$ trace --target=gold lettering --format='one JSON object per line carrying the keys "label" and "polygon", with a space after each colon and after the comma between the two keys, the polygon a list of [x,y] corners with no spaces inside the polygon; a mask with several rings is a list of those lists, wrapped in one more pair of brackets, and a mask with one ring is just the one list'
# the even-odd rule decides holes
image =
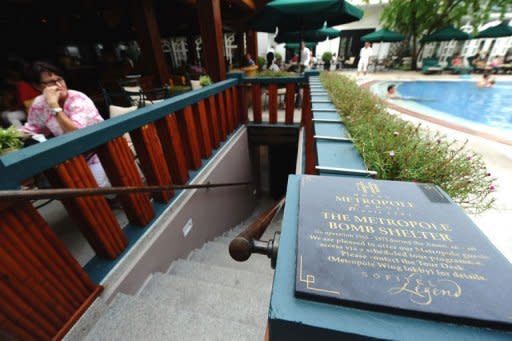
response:
{"label": "gold lettering", "polygon": [[328,225],[330,229],[337,229],[343,231],[359,232],[364,233],[374,233],[375,231],[373,227],[368,225],[358,225],[346,223],[332,222],[331,220],[328,224]]}
{"label": "gold lettering", "polygon": [[325,211],[321,213],[324,219],[343,221],[350,221],[350,217],[347,215],[334,212],[325,212]]}
{"label": "gold lettering", "polygon": [[404,238],[424,239],[431,240],[441,240],[451,242],[453,242],[448,234],[425,231],[419,231],[393,228],[379,227],[378,230],[382,235],[388,236]]}

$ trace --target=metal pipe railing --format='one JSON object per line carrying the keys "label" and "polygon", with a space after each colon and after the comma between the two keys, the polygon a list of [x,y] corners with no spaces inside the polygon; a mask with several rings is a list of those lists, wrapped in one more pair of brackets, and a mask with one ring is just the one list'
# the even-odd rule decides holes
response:
{"label": "metal pipe railing", "polygon": [[243,182],[219,183],[193,184],[188,185],[142,186],[123,186],[115,187],[93,188],[60,188],[46,189],[24,190],[0,190],[0,205],[4,205],[8,203],[11,204],[16,201],[20,201],[46,199],[55,199],[59,200],[86,196],[113,195],[133,193],[162,192],[173,190],[179,190],[226,187],[250,185],[252,182],[247,181]]}

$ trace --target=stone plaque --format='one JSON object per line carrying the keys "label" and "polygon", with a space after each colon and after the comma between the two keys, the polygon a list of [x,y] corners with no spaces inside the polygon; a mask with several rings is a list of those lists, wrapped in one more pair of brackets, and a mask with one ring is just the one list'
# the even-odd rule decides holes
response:
{"label": "stone plaque", "polygon": [[297,250],[296,287],[295,293],[297,297],[396,314],[503,329],[512,330],[512,266],[462,210],[434,185],[355,178],[304,176],[301,180],[300,190]]}

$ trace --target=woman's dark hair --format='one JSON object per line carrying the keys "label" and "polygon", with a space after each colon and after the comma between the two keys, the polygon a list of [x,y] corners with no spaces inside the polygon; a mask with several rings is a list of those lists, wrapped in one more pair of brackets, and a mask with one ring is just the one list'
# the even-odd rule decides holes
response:
{"label": "woman's dark hair", "polygon": [[267,62],[267,69],[270,69],[271,64],[272,65],[274,58],[274,53],[272,52],[268,52],[266,56]]}
{"label": "woman's dark hair", "polygon": [[63,71],[54,65],[47,62],[40,61],[33,62],[28,70],[27,74],[29,81],[35,84],[40,84],[40,77],[43,72],[53,73],[54,74],[61,77],[64,77]]}
{"label": "woman's dark hair", "polygon": [[391,84],[393,85],[389,85],[387,88],[387,92],[388,92],[392,89],[395,88],[395,85]]}

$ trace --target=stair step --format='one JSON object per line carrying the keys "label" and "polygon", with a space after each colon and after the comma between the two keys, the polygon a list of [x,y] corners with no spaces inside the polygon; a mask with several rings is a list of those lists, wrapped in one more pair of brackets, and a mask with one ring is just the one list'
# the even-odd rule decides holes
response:
{"label": "stair step", "polygon": [[273,273],[263,273],[259,274],[241,270],[237,270],[229,268],[187,260],[180,259],[173,263],[168,273],[170,275],[176,275],[188,278],[221,285],[228,287],[244,290],[253,290],[260,291],[270,297],[273,278]]}
{"label": "stair step", "polygon": [[[266,240],[271,239],[276,231],[280,231],[283,217],[283,211],[282,209],[267,228],[261,239]],[[235,228],[228,231],[218,238],[235,238],[239,233],[251,224],[246,223],[240,225]],[[255,220],[255,218],[251,220],[251,222]]]}
{"label": "stair step", "polygon": [[231,239],[235,238],[241,231],[241,230],[239,231],[231,230],[226,232],[221,236],[225,238]]}
{"label": "stair step", "polygon": [[275,233],[276,232],[281,230],[282,219],[282,215],[281,217],[277,217],[272,223],[266,230],[262,236],[261,239],[264,240],[268,240],[273,238]]}
{"label": "stair step", "polygon": [[230,238],[232,237],[219,236],[214,239],[213,242],[220,243],[224,244],[229,247],[229,245],[234,238],[235,237]]}
{"label": "stair step", "polygon": [[[281,224],[282,220],[280,220],[278,225],[275,221],[274,223],[267,228],[264,234],[264,236],[269,235],[273,236],[276,231],[280,231],[281,227]],[[242,230],[239,231],[231,230],[227,232],[226,232],[221,236],[216,238],[222,238],[222,239],[226,238],[231,239],[235,238]]]}
{"label": "stair step", "polygon": [[179,309],[162,303],[126,295],[118,294],[111,307],[86,338],[86,340],[217,340],[262,340],[264,336],[265,326],[257,327],[226,320],[183,309]]}
{"label": "stair step", "polygon": [[209,242],[204,245],[202,249],[193,251],[189,256],[188,259],[193,261],[220,266],[227,267],[234,269],[260,273],[271,273],[270,260],[268,257],[261,255],[252,255],[246,262],[238,262],[232,259],[228,251],[228,247],[224,244],[213,242]]}
{"label": "stair step", "polygon": [[242,223],[238,225],[229,231],[237,234],[239,233],[245,229],[248,225],[245,221],[244,223]]}
{"label": "stair step", "polygon": [[174,306],[177,310],[184,309],[194,312],[210,316],[221,316],[225,319],[254,326],[258,328],[265,329],[268,317],[268,303],[270,299],[270,295],[265,295],[258,291],[244,290],[226,287],[218,284],[204,282],[182,277],[168,275],[160,273],[155,273],[139,296],[145,300],[155,302],[169,306]]}

